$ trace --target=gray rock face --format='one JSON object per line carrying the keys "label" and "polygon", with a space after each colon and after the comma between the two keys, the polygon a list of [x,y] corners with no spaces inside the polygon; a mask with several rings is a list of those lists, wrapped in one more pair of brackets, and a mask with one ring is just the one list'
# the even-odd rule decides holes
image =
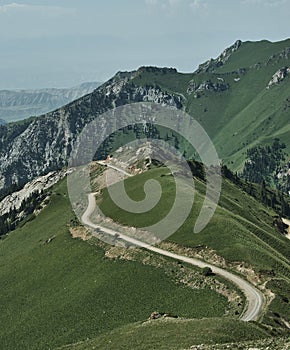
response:
{"label": "gray rock face", "polygon": [[212,72],[217,68],[223,65],[227,62],[231,55],[239,49],[242,44],[242,40],[237,40],[234,44],[227,48],[215,59],[211,59],[200,65],[199,66],[195,73],[210,72]]}
{"label": "gray rock face", "polygon": [[199,93],[206,92],[204,91],[221,92],[226,90],[230,88],[229,84],[225,83],[223,79],[219,78],[217,79],[221,79],[215,83],[210,80],[208,80],[200,84],[197,84],[193,79],[189,84],[187,89],[187,93],[190,94],[195,93],[196,97],[198,97]]}
{"label": "gray rock face", "polygon": [[272,77],[267,86],[268,90],[271,86],[276,85],[283,81],[290,72],[290,68],[286,67],[283,67],[277,71]]}
{"label": "gray rock face", "polygon": [[288,60],[290,57],[290,47],[285,47],[281,52],[271,55],[266,63],[267,65],[272,63],[275,62],[279,62],[281,60]]}
{"label": "gray rock face", "polygon": [[28,120],[20,124],[9,124],[0,126],[0,195],[5,190],[13,185],[22,186],[36,177],[46,174],[51,171],[59,170],[63,168],[66,164],[72,149],[73,143],[78,135],[86,124],[106,111],[118,106],[134,102],[147,101],[153,101],[160,104],[169,105],[178,108],[182,108],[182,98],[176,95],[170,94],[155,86],[148,86],[142,87],[134,85],[131,80],[135,72],[130,74],[120,73],[92,93],[81,98],[64,107],[40,117]]}
{"label": "gray rock face", "polygon": [[6,196],[0,203],[0,216],[10,212],[14,207],[17,211],[21,206],[22,202],[29,197],[32,193],[37,192],[48,189],[56,183],[65,176],[66,172],[62,171],[63,172],[51,172],[46,175],[36,178],[32,181],[26,184],[22,190],[14,192],[10,195]]}

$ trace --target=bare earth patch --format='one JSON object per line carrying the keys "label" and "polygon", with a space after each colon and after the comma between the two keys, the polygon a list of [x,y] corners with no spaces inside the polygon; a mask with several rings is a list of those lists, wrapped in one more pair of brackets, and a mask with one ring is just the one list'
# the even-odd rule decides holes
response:
{"label": "bare earth patch", "polygon": [[86,228],[82,226],[77,226],[79,227],[70,227],[69,230],[73,238],[80,238],[84,241],[86,241],[90,239],[91,238],[91,234],[89,232]]}

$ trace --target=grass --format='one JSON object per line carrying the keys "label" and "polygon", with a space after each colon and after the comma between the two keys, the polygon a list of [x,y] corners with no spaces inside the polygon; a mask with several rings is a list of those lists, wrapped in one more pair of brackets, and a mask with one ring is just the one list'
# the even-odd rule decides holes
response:
{"label": "grass", "polygon": [[267,287],[272,290],[275,294],[275,298],[271,304],[268,312],[266,316],[268,323],[274,327],[278,327],[286,323],[283,322],[288,320],[289,323],[290,315],[289,301],[290,297],[289,293],[290,287],[290,283],[285,280],[281,279],[274,279],[267,283]]}
{"label": "grass", "polygon": [[[54,348],[67,343],[76,342],[89,338],[93,338],[103,333],[130,323],[146,320],[152,311],[157,310],[174,314],[183,317],[214,317],[223,315],[228,304],[225,298],[211,290],[194,290],[176,283],[159,268],[143,265],[139,262],[105,259],[103,249],[71,237],[67,227],[74,218],[69,205],[65,181],[55,187],[50,203],[36,218],[10,234],[4,239],[0,240],[0,274],[1,286],[0,295],[1,305],[0,320],[1,324],[0,337],[0,348],[5,349],[43,349]],[[45,243],[49,238],[53,238],[50,243]]]}
{"label": "grass", "polygon": [[[268,64],[268,59],[290,45],[290,39],[275,43],[264,40],[259,42],[244,42],[238,51],[234,52],[225,64],[212,73],[204,72],[197,74],[184,74],[171,71],[165,74],[161,72],[147,72],[141,71],[131,82],[139,86],[156,85],[168,92],[183,96],[183,108],[202,125],[214,143],[219,155],[230,168],[235,171],[241,171],[246,157],[246,150],[258,143],[271,144],[276,136],[286,143],[288,154],[290,154],[290,146],[289,142],[290,130],[288,119],[289,111],[289,105],[288,100],[290,92],[290,79],[286,78],[282,83],[267,90],[266,88],[272,76],[279,68],[289,65],[287,59],[277,57]],[[224,82],[229,85],[229,89],[222,92],[215,92],[205,91],[196,99],[193,94],[187,94],[187,88],[191,79],[197,84],[210,80],[216,83],[218,78],[222,78]],[[258,62],[262,63],[260,68],[249,68]],[[237,73],[238,68],[248,68],[244,73]],[[233,80],[237,77],[241,77],[239,83]]]}
{"label": "grass", "polygon": [[186,94],[187,86],[193,75],[192,73],[178,73],[173,71],[165,74],[161,72],[141,72],[132,80],[134,84],[141,86],[152,85],[158,86],[164,89],[170,93],[175,93],[175,92],[179,93],[183,95]]}
{"label": "grass", "polygon": [[[105,258],[103,249],[71,237],[67,228],[75,218],[70,208],[65,183],[61,182],[55,189],[49,205],[41,214],[0,241],[0,278],[1,282],[0,299],[0,349],[46,349],[82,341],[88,338],[95,340],[78,344],[79,348],[119,349],[154,348],[158,343],[158,349],[188,347],[194,343],[233,341],[260,338],[268,334],[254,323],[243,323],[226,318],[195,320],[171,320],[142,323],[155,310],[173,313],[186,318],[222,316],[227,306],[226,299],[210,290],[193,290],[177,284],[160,269],[131,261],[111,260]],[[270,144],[276,136],[285,142],[290,153],[289,103],[290,79],[266,91],[266,87],[274,72],[288,63],[282,59],[265,64],[270,56],[289,46],[289,40],[277,43],[263,41],[255,44],[247,42],[233,54],[226,64],[213,73],[189,74],[176,73],[172,70],[166,73],[140,71],[131,82],[137,85],[154,85],[176,95],[182,95],[183,108],[201,124],[214,142],[220,156],[233,170],[241,170],[246,156],[246,150],[257,143]],[[245,262],[252,265],[256,271],[274,269],[275,277],[267,286],[277,293],[264,320],[273,327],[280,327],[282,318],[289,319],[287,308],[289,300],[289,241],[273,227],[273,217],[275,213],[250,197],[228,181],[224,180],[220,204],[210,224],[199,234],[193,234],[193,227],[203,201],[205,184],[196,179],[196,194],[194,207],[187,221],[169,240],[187,247],[205,245],[214,249],[229,262]],[[167,176],[160,176],[167,170],[155,169],[149,172],[126,180],[126,189],[132,199],[139,200],[144,198],[143,184],[151,176],[160,181],[163,191],[160,203],[148,213],[137,215],[122,211],[112,203],[106,190],[101,194],[101,208],[105,214],[122,223],[137,226],[152,224],[165,216],[173,202],[175,188],[173,179]],[[216,81],[219,76],[231,87],[223,92],[204,92],[198,99],[187,93],[188,84],[192,79],[199,84],[208,80]],[[24,121],[9,126],[10,137],[28,121]],[[245,74],[232,72],[244,67],[248,68]],[[261,61],[259,70],[248,67]],[[121,141],[126,141],[135,135],[128,133]],[[241,78],[239,82],[233,81],[236,76]],[[91,112],[84,106],[84,113]],[[49,238],[53,238],[50,243],[45,243]]]}
{"label": "grass", "polygon": [[274,54],[278,53],[286,47],[290,47],[290,40],[288,39],[283,41],[277,42],[271,42],[266,40],[262,40],[257,42],[251,42],[249,41],[243,42],[239,50],[233,53],[226,64],[218,69],[217,72],[224,73],[234,71],[240,68],[250,67],[250,66],[260,62],[261,63],[265,62]]}
{"label": "grass", "polygon": [[128,224],[129,222],[132,226],[139,227],[143,227],[152,225],[165,217],[168,212],[168,209],[173,205],[174,199],[171,193],[175,192],[175,185],[173,177],[163,176],[170,172],[167,168],[156,168],[147,173],[130,178],[130,181],[125,181],[125,188],[131,199],[137,201],[144,199],[145,195],[143,188],[144,184],[150,177],[157,178],[160,182],[162,189],[162,195],[160,201],[153,209],[146,213],[137,214],[122,210],[114,204],[110,197],[109,193],[107,189],[103,190],[104,199],[100,205],[101,209],[105,215],[110,216],[115,220],[123,224]]}
{"label": "grass", "polygon": [[[192,211],[188,218],[181,228],[171,236],[167,240],[186,247],[206,246],[212,248],[229,262],[239,264],[243,262],[253,267],[256,272],[266,276],[267,272],[274,270],[275,277],[266,286],[275,293],[276,297],[272,302],[264,318],[264,322],[275,328],[286,327],[283,319],[289,322],[288,302],[290,298],[289,291],[290,275],[289,260],[290,242],[273,225],[274,212],[257,201],[228,180],[223,179],[222,191],[220,201],[216,211],[208,226],[199,234],[193,233],[193,228],[205,194],[205,184],[196,178],[195,185],[196,190],[194,206]],[[175,190],[172,177],[162,175],[166,169],[158,168],[125,180],[127,194],[135,200],[143,199],[144,195],[143,188],[145,181],[151,178],[160,181],[165,191],[160,203],[148,214],[151,221],[156,221],[165,215],[165,210],[169,211],[172,202],[175,195]],[[115,205],[112,201],[106,188],[102,193],[100,208],[104,213],[122,224],[140,226],[146,222],[146,214],[139,215],[125,212]]]}
{"label": "grass", "polygon": [[247,323],[231,319],[176,320],[172,319],[160,319],[142,323],[138,323],[127,325],[109,332],[94,339],[66,347],[60,349],[86,350],[90,349],[101,350],[145,350],[149,349],[172,350],[178,350],[188,348],[194,344],[210,344],[243,340],[264,338],[268,336],[267,332],[257,325],[253,323]]}
{"label": "grass", "polygon": [[[199,234],[193,233],[193,228],[204,198],[205,184],[199,180],[195,180],[196,193],[193,209],[185,223],[168,240],[185,246],[194,247],[198,245],[206,245],[213,249],[227,260],[233,262],[244,261],[254,266],[257,270],[274,268],[276,273],[289,279],[290,275],[289,266],[289,240],[274,228],[273,223],[274,212],[264,206],[242,191],[229,181],[224,180],[219,205],[213,217],[207,227]],[[146,180],[153,178],[159,181],[165,190],[159,203],[147,213],[138,214],[125,211],[120,208],[112,201],[107,190],[103,190],[100,202],[100,207],[104,214],[111,217],[115,221],[131,226],[142,227],[147,223],[156,223],[167,214],[175,197],[174,178],[167,176],[162,176],[167,169],[158,168],[125,180],[125,186],[129,197],[136,200],[144,198],[143,186]]]}

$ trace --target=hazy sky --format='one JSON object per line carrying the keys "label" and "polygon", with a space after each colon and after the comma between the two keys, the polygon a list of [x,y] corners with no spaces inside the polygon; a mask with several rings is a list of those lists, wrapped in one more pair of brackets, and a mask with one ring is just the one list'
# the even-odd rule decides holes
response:
{"label": "hazy sky", "polygon": [[0,0],[0,89],[13,88],[63,87],[70,86],[86,81],[104,81],[120,70],[133,70],[142,65],[169,66],[184,72],[194,71],[199,63],[216,56],[225,48],[238,39],[245,40],[254,40],[267,39],[273,41],[281,40],[290,37],[289,15],[290,11],[290,0],[57,0],[19,0],[15,2]]}

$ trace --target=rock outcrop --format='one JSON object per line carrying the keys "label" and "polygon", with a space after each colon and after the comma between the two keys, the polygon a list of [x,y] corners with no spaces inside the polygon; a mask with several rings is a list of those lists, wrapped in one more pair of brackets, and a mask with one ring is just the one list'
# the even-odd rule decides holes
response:
{"label": "rock outcrop", "polygon": [[267,86],[268,90],[271,86],[276,85],[282,82],[290,72],[290,68],[286,67],[282,67],[276,72],[275,73],[272,77]]}
{"label": "rock outcrop", "polygon": [[26,199],[28,199],[31,194],[36,192],[40,192],[49,188],[58,182],[62,178],[64,177],[66,173],[64,170],[60,172],[51,172],[43,176],[35,178],[34,180],[26,184],[23,189],[12,193],[12,194],[5,197],[0,203],[0,216],[10,212],[13,209],[19,210],[23,201]]}
{"label": "rock outcrop", "polygon": [[281,60],[288,60],[290,57],[290,47],[286,47],[281,51],[270,56],[267,62],[266,61],[266,65],[268,65],[275,62],[279,62]]}
{"label": "rock outcrop", "polygon": [[150,101],[178,108],[182,108],[182,96],[168,93],[155,85],[137,86],[131,81],[136,75],[136,71],[132,73],[120,72],[93,92],[51,113],[17,124],[0,125],[0,196],[12,186],[21,187],[36,177],[44,175],[49,172],[62,169],[66,164],[77,136],[86,124],[106,111],[118,106],[134,102]]}
{"label": "rock outcrop", "polygon": [[195,73],[210,72],[212,72],[217,68],[224,65],[228,60],[232,54],[238,50],[241,46],[242,45],[242,41],[241,40],[237,40],[234,44],[227,48],[215,59],[211,59],[200,65],[199,66]]}
{"label": "rock outcrop", "polygon": [[200,92],[201,93],[207,91],[217,92],[221,92],[226,90],[229,89],[230,85],[224,82],[223,78],[218,78],[222,80],[220,80],[215,83],[210,80],[208,80],[199,84],[194,81],[195,80],[190,81],[187,89],[187,93],[190,94],[195,93],[195,96],[198,97]]}

